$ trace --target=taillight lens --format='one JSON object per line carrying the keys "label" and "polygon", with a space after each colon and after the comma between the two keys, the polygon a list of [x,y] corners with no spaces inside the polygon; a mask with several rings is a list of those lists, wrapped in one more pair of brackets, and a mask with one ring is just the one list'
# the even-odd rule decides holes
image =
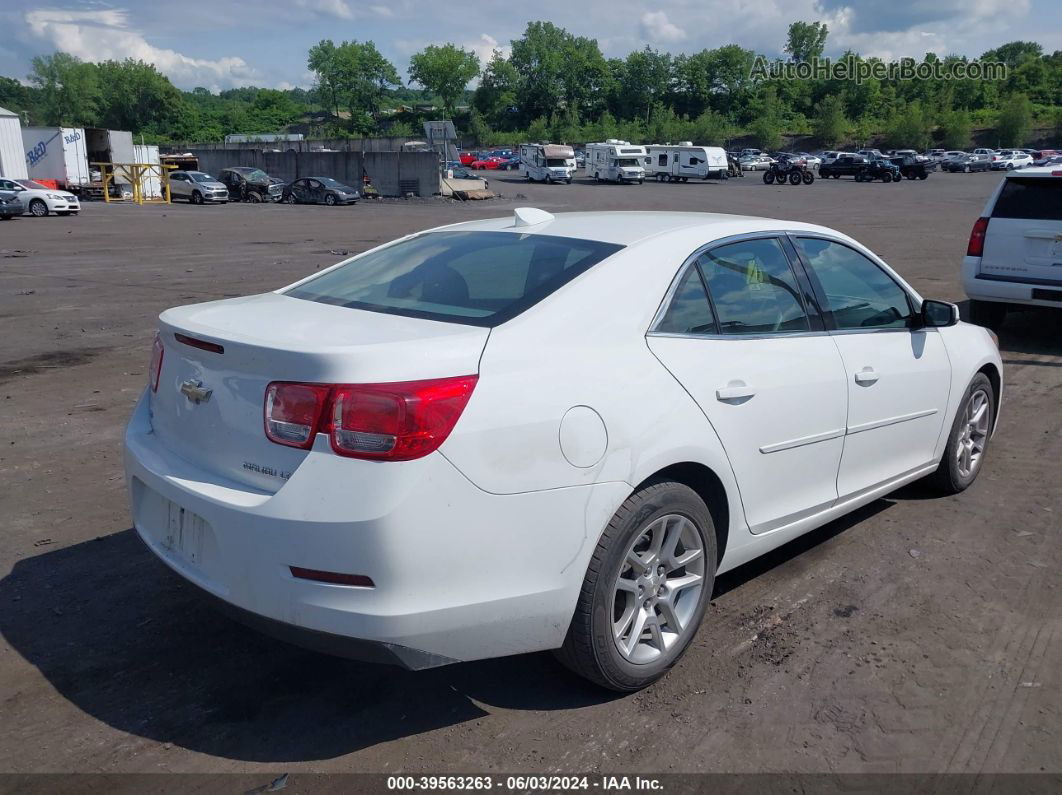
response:
{"label": "taillight lens", "polygon": [[989,222],[989,218],[985,217],[979,217],[975,223],[972,229],[968,243],[967,256],[979,257],[983,256],[984,242]]}
{"label": "taillight lens", "polygon": [[327,385],[276,382],[269,385],[266,392],[264,412],[265,416],[265,433],[270,440],[280,444],[307,449],[312,446],[332,388]]}
{"label": "taillight lens", "polygon": [[478,379],[476,375],[396,383],[350,385],[336,385],[276,382],[268,386],[265,401],[265,432],[270,441],[305,449],[312,447],[317,432],[328,433],[333,451],[347,457],[381,460],[400,461],[422,457],[436,450],[449,435],[467,404]]}
{"label": "taillight lens", "polygon": [[421,457],[437,449],[449,435],[468,402],[477,381],[476,375],[451,378],[384,384],[337,386],[334,393],[331,428],[331,445],[336,453],[347,456],[391,460],[409,460]]}
{"label": "taillight lens", "polygon": [[148,373],[148,385],[153,393],[157,391],[160,382],[161,370],[164,354],[164,350],[160,335],[156,333],[153,343],[150,363]]}

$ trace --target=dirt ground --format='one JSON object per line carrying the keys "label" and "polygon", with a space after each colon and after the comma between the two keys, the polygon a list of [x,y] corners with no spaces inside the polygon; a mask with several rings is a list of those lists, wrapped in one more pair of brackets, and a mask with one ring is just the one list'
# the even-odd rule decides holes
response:
{"label": "dirt ground", "polygon": [[538,186],[491,174],[499,200],[463,204],[441,199],[365,203],[346,208],[239,205],[223,207],[86,205],[80,218],[18,219],[0,224],[0,518],[0,772],[526,771],[603,772],[747,771],[751,772],[1062,772],[1062,312],[1028,312],[1012,318],[1001,339],[1006,370],[1002,420],[980,478],[966,494],[942,500],[911,486],[719,579],[709,612],[692,649],[669,676],[640,694],[620,698],[587,686],[543,653],[412,673],[321,656],[266,639],[216,614],[146,551],[131,529],[119,454],[122,429],[143,384],[155,319],[168,306],[270,290],[386,239],[441,223],[510,213],[523,204],[558,212],[589,209],[672,209],[735,212],[822,223],[853,235],[879,253],[927,296],[962,301],[958,270],[970,228],[999,175],[940,175],[891,185],[818,180],[812,187],[764,186],[757,175],[728,183]]}

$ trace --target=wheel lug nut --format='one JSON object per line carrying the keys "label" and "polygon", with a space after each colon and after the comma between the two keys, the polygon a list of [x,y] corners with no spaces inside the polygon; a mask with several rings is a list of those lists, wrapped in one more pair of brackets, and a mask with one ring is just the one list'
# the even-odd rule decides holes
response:
{"label": "wheel lug nut", "polygon": [[665,573],[665,568],[662,566],[660,566],[657,571],[658,576],[663,576]]}
{"label": "wheel lug nut", "polygon": [[660,586],[657,592],[659,596],[664,596],[666,593],[666,589],[664,586]]}

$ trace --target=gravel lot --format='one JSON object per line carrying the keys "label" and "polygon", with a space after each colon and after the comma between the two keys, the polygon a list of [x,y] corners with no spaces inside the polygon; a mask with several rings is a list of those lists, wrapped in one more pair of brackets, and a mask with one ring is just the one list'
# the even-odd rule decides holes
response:
{"label": "gravel lot", "polygon": [[549,210],[668,209],[732,212],[823,223],[850,234],[874,249],[928,297],[962,300],[958,269],[970,227],[1000,176],[934,174],[927,182],[857,184],[850,180],[768,188],[757,175],[725,183],[541,186],[491,174],[502,199],[464,204],[438,199],[364,203],[346,208],[237,205],[227,207],[87,205],[77,218],[18,219],[0,224],[0,622],[0,772],[556,771],[1062,772],[1062,312],[1028,312],[1012,319],[1004,334],[1005,400],[999,429],[979,481],[962,496],[938,499],[912,486],[719,579],[706,621],[689,653],[668,677],[640,694],[620,698],[587,686],[543,653],[413,673],[324,657],[265,639],[214,614],[142,547],[131,528],[121,473],[121,431],[144,381],[155,317],[165,307],[269,290],[380,242],[429,226],[536,206]]}

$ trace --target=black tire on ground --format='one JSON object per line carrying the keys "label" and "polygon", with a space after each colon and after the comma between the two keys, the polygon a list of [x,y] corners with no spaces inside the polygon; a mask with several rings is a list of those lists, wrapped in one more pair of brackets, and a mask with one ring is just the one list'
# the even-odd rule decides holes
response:
{"label": "black tire on ground", "polygon": [[811,185],[815,180],[815,175],[810,171],[804,171],[802,174],[802,180],[805,185]]}
{"label": "black tire on ground", "polygon": [[193,193],[190,199],[190,203],[197,205],[203,204],[203,197],[201,193],[197,190],[192,192]]}
{"label": "black tire on ground", "polygon": [[913,172],[906,174],[906,178],[909,180],[913,180],[916,178],[916,174],[913,173]]}
{"label": "black tire on ground", "polygon": [[[972,380],[960,402],[949,433],[948,442],[937,470],[927,477],[927,481],[936,489],[945,494],[956,494],[968,488],[976,479],[981,469],[989,446],[991,433],[994,424],[996,412],[996,398],[994,389],[988,377],[983,373],[977,373]],[[968,432],[969,409],[974,398],[977,393],[983,393],[988,399],[987,435],[981,440],[982,450],[976,465],[965,474],[960,470],[959,459],[959,448],[966,440]]]}
{"label": "black tire on ground", "polygon": [[33,199],[30,203],[28,208],[31,214],[36,217],[44,217],[48,215],[49,211],[46,203],[40,199]]}
{"label": "black tire on ground", "polygon": [[928,177],[928,173],[923,172],[918,175],[918,179],[923,180],[927,179]]}
{"label": "black tire on ground", "polygon": [[251,203],[262,203],[262,198],[260,194],[254,191],[250,191],[247,195],[247,200]]}
{"label": "black tire on ground", "polygon": [[[630,496],[617,511],[602,534],[587,570],[573,617],[562,648],[556,652],[558,659],[574,672],[606,688],[623,692],[635,691],[645,687],[662,676],[677,662],[695,636],[711,594],[717,561],[716,538],[712,518],[705,504],[693,490],[682,484],[665,480],[650,480]],[[704,561],[703,579],[697,603],[680,635],[669,648],[652,661],[641,664],[633,663],[622,655],[613,634],[615,584],[624,567],[628,550],[653,522],[672,514],[682,516],[690,522],[699,537]]]}
{"label": "black tire on ground", "polygon": [[801,185],[802,179],[800,172],[794,170],[788,175],[788,180],[791,185]]}
{"label": "black tire on ground", "polygon": [[13,220],[13,216],[9,215],[3,215],[5,216],[0,216],[0,220],[7,221]]}
{"label": "black tire on ground", "polygon": [[325,204],[329,206],[334,206],[337,202],[336,195],[329,193],[325,197]]}
{"label": "black tire on ground", "polygon": [[864,181],[862,172],[854,174],[854,178],[856,182],[860,182]]}
{"label": "black tire on ground", "polygon": [[774,176],[772,172],[766,171],[763,175],[762,179],[764,183],[769,185],[774,183]]}
{"label": "black tire on ground", "polygon": [[997,330],[1004,324],[1008,308],[1007,304],[1003,303],[971,299],[969,303],[969,318],[971,323],[992,329]]}
{"label": "black tire on ground", "polygon": [[288,195],[283,198],[284,203],[291,205],[297,204],[297,198],[293,193],[289,193]]}

